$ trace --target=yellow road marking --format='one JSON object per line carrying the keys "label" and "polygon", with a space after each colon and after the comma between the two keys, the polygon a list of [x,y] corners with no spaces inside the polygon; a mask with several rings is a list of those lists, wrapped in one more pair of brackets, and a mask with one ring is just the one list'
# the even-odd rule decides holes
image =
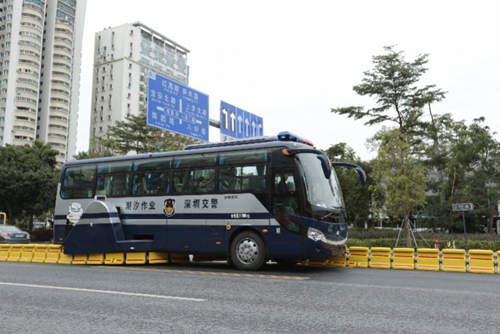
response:
{"label": "yellow road marking", "polygon": [[218,272],[189,270],[171,269],[142,268],[123,266],[96,266],[97,268],[104,269],[110,269],[129,270],[142,271],[165,272],[189,274],[220,276],[233,277],[258,278],[270,279],[274,279],[293,280],[300,281],[309,279],[309,277],[299,276],[275,275],[260,274],[240,273]]}

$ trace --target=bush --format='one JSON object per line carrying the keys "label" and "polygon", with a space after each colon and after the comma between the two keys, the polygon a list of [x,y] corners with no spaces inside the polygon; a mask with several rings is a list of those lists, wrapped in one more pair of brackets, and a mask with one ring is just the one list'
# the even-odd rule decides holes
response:
{"label": "bush", "polygon": [[[347,243],[348,246],[378,247],[389,247],[394,248],[396,243],[396,238],[377,238],[363,239],[353,238],[349,237]],[[495,251],[500,250],[500,239],[495,240],[468,240],[468,245],[469,249],[482,249]],[[465,249],[465,242],[462,237],[462,240],[450,239],[442,240],[442,238],[438,244],[440,249],[447,248],[448,242],[452,243],[453,240],[455,240],[455,248]],[[435,247],[433,239],[425,239],[425,241],[421,239],[417,239],[417,244],[419,248]],[[406,247],[406,238],[401,238],[401,236],[397,247]],[[412,247],[414,246],[412,240]]]}

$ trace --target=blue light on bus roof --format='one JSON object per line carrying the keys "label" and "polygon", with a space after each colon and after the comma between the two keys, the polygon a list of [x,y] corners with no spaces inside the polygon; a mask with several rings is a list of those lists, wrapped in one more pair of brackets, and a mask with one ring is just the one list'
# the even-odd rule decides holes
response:
{"label": "blue light on bus roof", "polygon": [[281,141],[292,141],[301,143],[309,145],[314,147],[313,143],[310,141],[306,139],[304,139],[291,133],[292,132],[285,131],[283,131],[278,134],[278,139]]}

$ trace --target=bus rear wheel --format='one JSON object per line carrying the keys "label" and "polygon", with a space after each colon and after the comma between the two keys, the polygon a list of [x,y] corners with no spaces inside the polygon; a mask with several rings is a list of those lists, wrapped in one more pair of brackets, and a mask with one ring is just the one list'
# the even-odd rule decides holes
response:
{"label": "bus rear wheel", "polygon": [[250,231],[243,231],[236,236],[231,243],[230,258],[231,262],[237,269],[244,270],[257,270],[265,263],[265,247],[262,238],[254,232]]}

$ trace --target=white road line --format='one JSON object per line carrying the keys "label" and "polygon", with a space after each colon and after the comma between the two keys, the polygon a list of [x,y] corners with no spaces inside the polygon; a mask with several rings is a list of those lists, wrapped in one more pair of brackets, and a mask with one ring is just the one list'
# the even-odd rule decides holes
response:
{"label": "white road line", "polygon": [[207,301],[204,299],[194,298],[173,296],[159,295],[148,294],[129,292],[106,290],[89,289],[83,288],[66,287],[45,285],[28,284],[5,282],[0,282],[0,285],[12,286],[32,288],[50,289],[70,291],[84,292],[97,293],[107,294],[120,295],[140,297],[144,297],[176,300],[187,301],[200,302]]}

